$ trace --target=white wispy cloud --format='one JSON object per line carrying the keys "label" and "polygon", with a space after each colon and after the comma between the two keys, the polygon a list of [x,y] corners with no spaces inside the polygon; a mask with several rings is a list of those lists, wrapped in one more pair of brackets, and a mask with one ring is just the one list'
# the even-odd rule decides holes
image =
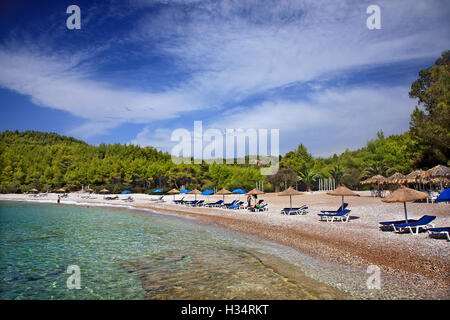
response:
{"label": "white wispy cloud", "polygon": [[[447,18],[450,10],[445,1],[376,1],[381,8],[382,30],[369,31],[366,27],[368,1],[239,1],[235,0],[213,1],[192,1],[136,0],[130,2],[135,9],[143,12],[130,32],[116,42],[130,45],[130,55],[136,54],[147,60],[146,51],[155,50],[159,56],[169,59],[174,70],[189,75],[182,81],[172,81],[158,91],[146,91],[128,86],[126,76],[122,85],[112,84],[96,73],[96,67],[89,61],[96,58],[97,51],[85,48],[74,54],[61,49],[53,54],[44,49],[45,43],[32,49],[28,44],[6,43],[0,47],[0,85],[30,97],[35,104],[64,111],[86,120],[85,125],[71,131],[80,137],[104,133],[124,123],[148,124],[180,117],[195,110],[202,119],[202,110],[217,109],[216,118],[209,121],[208,126],[221,127],[225,124],[235,128],[254,122],[259,126],[281,128],[281,147],[285,149],[293,144],[289,137],[294,137],[298,143],[304,139],[322,144],[322,148],[312,147],[317,154],[342,151],[343,145],[358,146],[373,135],[380,127],[392,132],[397,128],[406,129],[412,103],[406,98],[407,88],[388,88],[376,84],[370,86],[332,88],[315,84],[316,88],[307,98],[286,99],[276,94],[277,89],[296,83],[316,82],[325,79],[339,79],[360,69],[421,58],[435,58],[449,46]],[[143,144],[155,143],[167,148],[167,128],[153,131],[149,128],[157,126],[146,126],[133,142]],[[265,101],[256,105],[247,106],[241,102],[254,95],[263,94],[271,90],[276,92]],[[344,125],[338,133],[328,134],[337,121]],[[115,50],[111,40],[103,50]],[[355,135],[357,129],[368,133]],[[146,7],[152,7],[151,14],[146,11]],[[389,110],[391,117],[382,116]]]}

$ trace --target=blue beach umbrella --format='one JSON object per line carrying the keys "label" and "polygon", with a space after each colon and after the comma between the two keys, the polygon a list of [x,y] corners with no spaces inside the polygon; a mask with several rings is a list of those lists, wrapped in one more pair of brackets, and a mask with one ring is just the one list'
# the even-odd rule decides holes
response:
{"label": "blue beach umbrella", "polygon": [[450,202],[450,188],[448,188],[442,192],[437,198],[435,201],[436,202]]}
{"label": "blue beach umbrella", "polygon": [[239,198],[240,200],[240,195],[242,194],[246,194],[246,191],[245,191],[241,189],[236,189],[231,192],[233,193],[239,194]]}
{"label": "blue beach umbrella", "polygon": [[191,191],[186,189],[181,191],[180,190],[180,194],[186,194],[190,192]]}
{"label": "blue beach umbrella", "polygon": [[201,193],[203,195],[210,195],[214,193],[214,191],[212,190],[206,190]]}
{"label": "blue beach umbrella", "polygon": [[132,192],[128,190],[127,190],[125,191],[124,191],[120,194],[128,194]]}
{"label": "blue beach umbrella", "polygon": [[155,190],[151,193],[162,193],[163,191],[159,189]]}

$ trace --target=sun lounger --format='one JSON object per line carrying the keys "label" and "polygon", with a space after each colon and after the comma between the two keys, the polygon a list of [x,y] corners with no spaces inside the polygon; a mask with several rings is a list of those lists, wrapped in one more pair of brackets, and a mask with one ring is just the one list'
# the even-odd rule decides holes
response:
{"label": "sun lounger", "polygon": [[212,203],[207,203],[203,206],[210,207],[218,207],[222,205],[223,201],[224,200],[219,200],[219,201]]}
{"label": "sun lounger", "polygon": [[174,200],[172,201],[176,204],[180,204],[184,203],[184,198],[186,197],[181,198],[183,199],[178,200]]}
{"label": "sun lounger", "polygon": [[[425,230],[429,228],[430,226],[434,228],[434,223],[430,223],[434,220],[435,220],[436,216],[433,216],[425,215],[418,220],[419,221],[413,222],[403,223],[397,224],[393,224],[394,231],[399,232],[403,232],[404,230],[408,230],[412,233],[414,234],[418,234],[419,230],[421,229]],[[413,229],[415,229],[415,233],[413,231]]]}
{"label": "sun lounger", "polygon": [[303,207],[293,208],[284,208],[281,210],[281,214],[296,215],[302,215],[307,214],[307,209],[309,208],[305,205],[301,206]]}
{"label": "sun lounger", "polygon": [[334,214],[317,214],[319,215],[321,219],[319,220],[323,221],[332,222],[336,220],[336,221],[340,220],[338,221],[348,222],[349,218],[349,216],[348,214],[352,211],[347,209]]}
{"label": "sun lounger", "polygon": [[241,202],[235,203],[235,204],[230,206],[229,209],[235,210],[239,209],[243,209],[245,207],[243,206],[244,202],[242,200]]}
{"label": "sun lounger", "polygon": [[325,210],[321,211],[321,213],[328,214],[336,214],[344,210],[348,207],[348,203],[344,203],[344,204],[340,206],[337,210]]}
{"label": "sun lounger", "polygon": [[196,200],[192,200],[194,201],[184,201],[183,204],[189,206],[194,206],[200,201]]}
{"label": "sun lounger", "polygon": [[149,200],[151,201],[155,201],[159,202],[163,201],[164,196],[160,196],[160,197],[155,199],[153,198]]}
{"label": "sun lounger", "polygon": [[238,203],[238,200],[235,200],[230,203],[226,203],[222,204],[223,209],[224,208],[228,208]]}
{"label": "sun lounger", "polygon": [[192,206],[198,207],[203,206],[204,202],[204,200],[199,200],[201,201],[197,201],[197,203]]}
{"label": "sun lounger", "polygon": [[259,207],[254,207],[250,209],[252,212],[256,212],[267,211],[268,209],[268,205],[267,203]]}
{"label": "sun lounger", "polygon": [[438,228],[429,228],[426,230],[430,233],[430,237],[432,235],[445,235],[447,239],[447,241],[450,241],[450,227],[440,227]]}
{"label": "sun lounger", "polygon": [[[399,224],[407,222],[404,220],[398,220],[396,221],[391,221],[379,222],[381,231],[382,230],[389,231],[394,231],[394,227],[392,226],[395,224]],[[414,219],[409,219],[408,221],[409,223],[416,222],[418,221]]]}
{"label": "sun lounger", "polygon": [[134,199],[130,196],[124,199],[121,200],[123,201],[130,202],[134,202]]}

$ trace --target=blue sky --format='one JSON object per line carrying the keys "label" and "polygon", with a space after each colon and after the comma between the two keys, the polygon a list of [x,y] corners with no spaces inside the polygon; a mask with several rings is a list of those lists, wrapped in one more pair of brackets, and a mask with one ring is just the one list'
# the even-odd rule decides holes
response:
{"label": "blue sky", "polygon": [[[0,130],[34,130],[49,131],[80,138],[92,144],[121,142],[155,146],[163,150],[171,150],[170,133],[177,128],[193,130],[193,120],[203,120],[203,128],[249,128],[280,129],[280,150],[282,154],[302,143],[316,156],[326,156],[361,147],[381,129],[388,135],[402,133],[408,129],[409,116],[417,102],[408,98],[409,88],[420,70],[433,64],[443,51],[450,48],[450,5],[446,0],[330,1],[237,0],[211,1],[206,0],[52,1],[15,1],[0,3]],[[373,3],[381,7],[381,30],[369,30],[366,26],[366,8]],[[66,29],[66,7],[76,3],[81,9],[81,30]]]}

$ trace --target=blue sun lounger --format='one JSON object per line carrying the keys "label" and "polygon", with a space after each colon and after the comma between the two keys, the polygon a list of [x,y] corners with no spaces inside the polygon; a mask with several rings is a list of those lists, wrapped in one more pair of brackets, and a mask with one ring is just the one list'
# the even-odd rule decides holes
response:
{"label": "blue sun lounger", "polygon": [[344,204],[340,206],[337,210],[325,210],[321,211],[321,213],[326,214],[336,214],[342,211],[343,210],[344,210],[348,207],[348,203],[344,203]]}
{"label": "blue sun lounger", "polygon": [[[421,228],[422,229],[427,230],[430,226],[434,228],[434,223],[430,223],[434,220],[435,220],[436,216],[433,216],[425,215],[418,220],[419,221],[413,222],[403,223],[397,224],[393,224],[394,231],[399,232],[403,232],[404,230],[408,230],[412,233],[414,234],[418,234]],[[413,231],[413,229],[415,229],[415,233]]]}
{"label": "blue sun lounger", "polygon": [[224,200],[218,200],[217,202],[211,203],[207,203],[203,206],[210,207],[218,207],[222,205],[223,201]]}
{"label": "blue sun lounger", "polygon": [[186,197],[181,198],[183,199],[178,200],[174,200],[172,201],[176,204],[181,204],[185,202],[184,199]]}
{"label": "blue sun lounger", "polygon": [[234,205],[236,205],[239,201],[237,200],[235,200],[230,203],[226,203],[222,204],[222,207],[225,208],[229,208]]}
{"label": "blue sun lounger", "polygon": [[[380,226],[380,229],[386,231],[394,231],[394,225],[397,224],[401,224],[407,222],[404,220],[399,220],[395,221],[391,221],[379,222]],[[417,222],[417,220],[412,219],[408,219],[409,224],[410,223]]]}
{"label": "blue sun lounger", "polygon": [[441,235],[445,235],[447,239],[447,241],[450,241],[450,227],[440,227],[438,228],[428,228],[427,230],[430,234],[431,235],[436,235],[440,234]]}
{"label": "blue sun lounger", "polygon": [[305,205],[301,206],[303,207],[295,208],[284,208],[281,210],[281,214],[294,215],[302,215],[307,214],[307,209],[309,208]]}
{"label": "blue sun lounger", "polygon": [[319,220],[323,221],[332,222],[336,220],[336,221],[340,220],[338,221],[348,222],[349,218],[349,216],[348,214],[352,211],[347,209],[334,214],[317,214],[319,215],[321,219]]}

